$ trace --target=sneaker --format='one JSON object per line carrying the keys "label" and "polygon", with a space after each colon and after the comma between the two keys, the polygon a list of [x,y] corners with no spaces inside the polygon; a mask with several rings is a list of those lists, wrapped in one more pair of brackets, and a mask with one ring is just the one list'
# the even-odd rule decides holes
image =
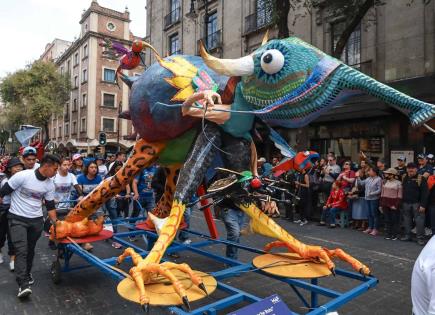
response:
{"label": "sneaker", "polygon": [[20,286],[18,292],[17,297],[21,299],[25,298],[32,294],[32,291],[30,287],[28,286],[22,286],[21,288]]}
{"label": "sneaker", "polygon": [[392,236],[388,235],[383,239],[387,240],[391,240],[392,238]]}
{"label": "sneaker", "polygon": [[327,224],[325,222],[321,221],[316,225],[319,226],[324,226]]}
{"label": "sneaker", "polygon": [[305,220],[303,220],[300,222],[300,226],[303,226],[309,223],[308,222],[305,218]]}
{"label": "sneaker", "polygon": [[9,263],[9,267],[11,272],[15,271],[14,270],[14,260],[11,260]]}
{"label": "sneaker", "polygon": [[0,252],[0,264],[4,263],[4,259],[2,254]]}
{"label": "sneaker", "polygon": [[370,234],[372,231],[373,230],[369,228],[365,230],[364,229],[363,233],[368,234]]}
{"label": "sneaker", "polygon": [[395,241],[399,238],[397,236],[393,236],[392,235],[391,240]]}
{"label": "sneaker", "polygon": [[31,273],[29,273],[28,277],[28,281],[29,285],[33,285],[35,282],[35,280],[33,278]]}
{"label": "sneaker", "polygon": [[373,229],[371,233],[368,234],[372,236],[377,236],[379,232],[375,229]]}
{"label": "sneaker", "polygon": [[336,224],[331,224],[330,223],[329,228],[336,228]]}
{"label": "sneaker", "polygon": [[57,247],[54,241],[49,240],[49,241],[48,245],[51,250],[56,250],[57,248]]}
{"label": "sneaker", "polygon": [[303,221],[299,219],[299,220],[292,221],[294,222],[292,223],[299,224]]}
{"label": "sneaker", "polygon": [[123,246],[122,245],[116,242],[112,242],[112,247],[114,247],[115,249],[119,249]]}
{"label": "sneaker", "polygon": [[189,239],[187,239],[181,243],[184,245],[189,245],[193,242]]}
{"label": "sneaker", "polygon": [[402,241],[411,241],[412,240],[411,237],[407,236],[405,236],[399,239]]}

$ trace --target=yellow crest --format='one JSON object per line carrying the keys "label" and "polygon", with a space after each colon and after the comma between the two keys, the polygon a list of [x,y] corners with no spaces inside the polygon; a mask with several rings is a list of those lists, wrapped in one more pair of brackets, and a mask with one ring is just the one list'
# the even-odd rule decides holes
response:
{"label": "yellow crest", "polygon": [[192,86],[192,80],[197,74],[198,69],[192,64],[190,62],[179,56],[176,56],[169,59],[162,59],[158,60],[161,66],[172,72],[174,76],[171,78],[166,78],[164,80],[179,91],[172,97],[171,101],[184,101],[195,92]]}

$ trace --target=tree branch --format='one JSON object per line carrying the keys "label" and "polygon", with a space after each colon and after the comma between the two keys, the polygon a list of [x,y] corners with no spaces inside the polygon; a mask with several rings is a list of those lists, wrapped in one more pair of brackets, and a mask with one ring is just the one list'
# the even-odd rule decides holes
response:
{"label": "tree branch", "polygon": [[375,3],[375,0],[366,0],[358,9],[357,11],[343,31],[331,55],[339,60],[345,47],[352,33],[362,20],[371,7],[373,7]]}

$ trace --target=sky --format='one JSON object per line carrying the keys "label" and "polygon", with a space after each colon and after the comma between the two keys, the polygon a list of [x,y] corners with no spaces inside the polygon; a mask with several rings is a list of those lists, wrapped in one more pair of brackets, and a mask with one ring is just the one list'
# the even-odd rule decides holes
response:
{"label": "sky", "polygon": [[[80,33],[79,21],[84,9],[88,9],[92,0],[0,0],[0,38],[1,42],[0,57],[0,78],[25,66],[40,57],[44,50],[46,44],[57,38],[73,41]],[[145,0],[98,0],[99,5],[112,9],[123,12],[127,5],[130,12],[130,29],[134,35],[144,37],[146,21]]]}

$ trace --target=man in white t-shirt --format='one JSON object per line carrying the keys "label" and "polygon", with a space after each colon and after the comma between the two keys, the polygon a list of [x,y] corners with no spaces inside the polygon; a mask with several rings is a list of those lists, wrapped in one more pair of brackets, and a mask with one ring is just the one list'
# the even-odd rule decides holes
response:
{"label": "man in white t-shirt", "polygon": [[414,315],[435,315],[435,236],[433,236],[422,250],[414,265],[411,282],[411,295],[413,307],[412,311]]}
{"label": "man in white t-shirt", "polygon": [[37,160],[37,151],[34,147],[28,146],[29,147],[25,147],[22,153],[22,161],[24,165],[24,168],[27,169],[35,170],[40,167],[40,164],[36,162]]}
{"label": "man in white t-shirt", "polygon": [[0,190],[0,203],[4,196],[11,194],[11,203],[8,216],[9,226],[13,245],[16,251],[15,269],[16,279],[19,286],[18,297],[23,298],[29,296],[32,292],[30,285],[34,283],[31,273],[36,244],[40,236],[43,229],[43,219],[42,202],[44,199],[49,216],[52,221],[56,221],[56,214],[54,198],[54,186],[52,177],[56,174],[60,162],[58,157],[50,154],[46,154],[41,161],[41,166],[35,170],[25,170],[18,173],[11,177],[8,181]]}

